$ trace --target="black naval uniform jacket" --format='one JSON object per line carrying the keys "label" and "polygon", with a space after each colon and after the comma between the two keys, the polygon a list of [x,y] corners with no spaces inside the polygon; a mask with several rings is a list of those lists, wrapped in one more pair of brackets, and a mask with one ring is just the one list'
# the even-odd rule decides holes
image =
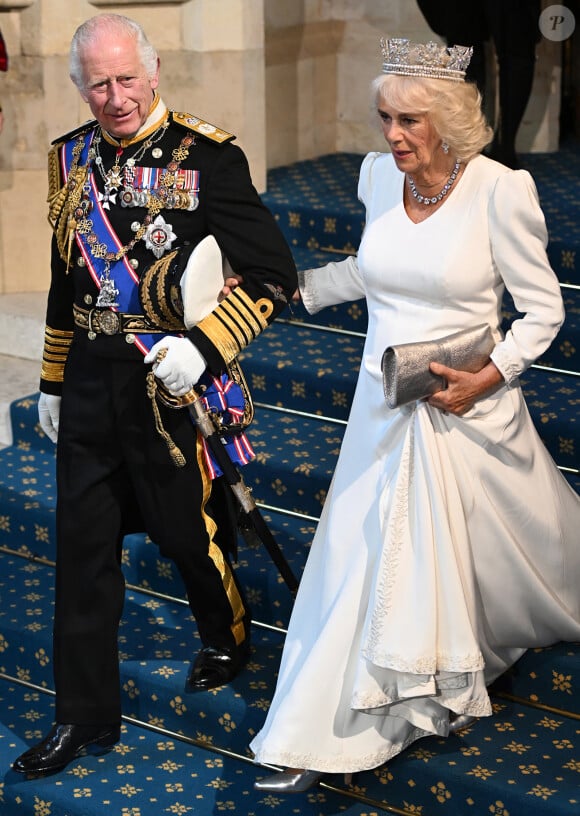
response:
{"label": "black naval uniform jacket", "polygon": [[[245,154],[231,141],[234,137],[186,114],[169,113],[170,124],[155,151],[149,149],[137,164],[155,168],[165,168],[185,134],[193,135],[195,141],[181,167],[199,171],[198,207],[194,210],[164,209],[160,213],[171,226],[176,237],[171,249],[195,245],[208,234],[213,234],[234,271],[243,277],[243,283],[211,314],[187,333],[205,359],[212,373],[218,373],[285,308],[297,286],[296,269],[289,249],[272,215],[262,202],[252,184]],[[60,394],[68,350],[74,333],[73,304],[85,310],[94,306],[98,295],[97,287],[85,267],[78,264],[80,254],[74,242],[68,268],[53,238],[52,253],[52,275],[47,307],[45,340],[40,390],[49,394]],[[106,212],[123,246],[135,237],[131,225],[144,219],[146,212],[144,208],[120,206],[118,201]],[[138,359],[142,354],[121,335],[110,336],[100,334],[90,343],[89,354]],[[140,274],[156,260],[153,254],[140,239],[127,255]],[[99,142],[104,173],[114,164],[116,147],[103,139]],[[64,140],[75,139],[80,130],[98,127],[93,120],[54,143],[53,157]],[[62,166],[57,181],[53,168],[49,182],[54,197],[54,188],[63,186]],[[140,141],[123,152],[121,164],[141,147]],[[103,191],[103,181],[93,168],[99,189]]]}

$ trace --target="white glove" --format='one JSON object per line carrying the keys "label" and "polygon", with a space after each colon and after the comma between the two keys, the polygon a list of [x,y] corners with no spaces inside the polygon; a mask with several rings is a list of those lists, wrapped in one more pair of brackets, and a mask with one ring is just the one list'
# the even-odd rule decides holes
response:
{"label": "white glove", "polygon": [[[161,380],[170,393],[176,396],[183,396],[197,384],[207,365],[205,360],[193,343],[189,339],[182,337],[166,336],[154,345],[144,359],[145,364],[153,363],[152,369],[156,377]],[[157,356],[161,350],[166,350],[166,355],[161,361],[157,361]]]}
{"label": "white glove", "polygon": [[61,397],[47,394],[41,392],[38,403],[38,412],[40,425],[43,431],[52,442],[56,443],[58,434]]}

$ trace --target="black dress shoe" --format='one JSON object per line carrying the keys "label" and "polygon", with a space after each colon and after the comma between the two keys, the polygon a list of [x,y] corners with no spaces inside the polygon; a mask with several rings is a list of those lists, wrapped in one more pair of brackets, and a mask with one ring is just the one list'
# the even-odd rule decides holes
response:
{"label": "black dress shoe", "polygon": [[186,683],[186,692],[192,692],[212,689],[226,684],[235,678],[247,661],[250,651],[248,645],[244,644],[233,649],[208,646],[201,649],[194,662]]}
{"label": "black dress shoe", "polygon": [[69,724],[56,724],[42,741],[16,759],[12,766],[13,770],[22,773],[47,773],[63,769],[66,765],[74,759],[83,748],[93,745],[104,748],[110,747],[119,741],[120,735],[120,725],[93,726]]}

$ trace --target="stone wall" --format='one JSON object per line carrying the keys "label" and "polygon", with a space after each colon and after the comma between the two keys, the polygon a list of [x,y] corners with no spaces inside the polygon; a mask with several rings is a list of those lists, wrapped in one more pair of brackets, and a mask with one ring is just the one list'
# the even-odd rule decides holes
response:
{"label": "stone wall", "polygon": [[[383,149],[384,144],[378,130],[371,122],[369,87],[371,81],[380,71],[381,62],[379,40],[381,36],[401,36],[422,41],[441,40],[429,28],[415,2],[407,0],[307,0],[291,4],[286,0],[265,0],[265,41],[267,108],[267,165],[271,167],[336,151],[364,152],[374,149]],[[558,136],[561,44],[543,39],[537,49],[538,57],[531,99],[519,132],[517,147],[521,152],[557,150]],[[492,109],[488,113],[491,120],[495,113]],[[492,50],[490,68],[494,70]]]}
{"label": "stone wall", "polygon": [[[162,65],[160,90],[168,106],[193,113],[237,134],[239,145],[246,151],[257,190],[264,190],[268,168],[337,151],[365,152],[385,145],[372,123],[367,86],[380,69],[379,36],[384,35],[436,40],[414,2],[403,0],[166,0],[0,0],[0,24],[11,59],[8,74],[0,74],[0,97],[5,113],[5,126],[0,138],[0,293],[42,291],[48,286],[50,232],[46,219],[46,154],[50,141],[82,122],[90,114],[68,77],[68,47],[73,32],[84,19],[107,10],[127,14],[141,22],[159,52]],[[533,94],[519,137],[519,150],[555,150],[558,143],[559,79],[560,44],[541,42]]]}

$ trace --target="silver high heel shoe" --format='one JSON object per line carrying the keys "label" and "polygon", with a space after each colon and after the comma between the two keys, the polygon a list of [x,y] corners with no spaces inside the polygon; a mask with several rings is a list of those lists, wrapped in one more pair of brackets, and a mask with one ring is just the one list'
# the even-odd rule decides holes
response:
{"label": "silver high heel shoe", "polygon": [[[261,791],[265,791],[279,793],[301,793],[306,791],[313,787],[322,777],[324,773],[312,770],[290,771],[287,770],[273,774],[254,783],[254,789]],[[345,773],[344,778],[345,784],[350,785],[352,782],[352,773]]]}
{"label": "silver high heel shoe", "polygon": [[449,733],[456,733],[471,725],[475,722],[477,718],[473,716],[466,714],[460,714],[451,719],[449,723]]}
{"label": "silver high heel shoe", "polygon": [[301,793],[307,791],[317,783],[323,775],[320,771],[304,770],[296,772],[283,771],[276,773],[255,782],[253,788],[259,791],[264,791],[280,793]]}

